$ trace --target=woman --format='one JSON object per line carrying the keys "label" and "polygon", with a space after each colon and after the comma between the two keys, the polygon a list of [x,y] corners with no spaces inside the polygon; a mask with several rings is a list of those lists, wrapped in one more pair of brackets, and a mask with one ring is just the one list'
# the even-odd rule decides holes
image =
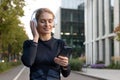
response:
{"label": "woman", "polygon": [[30,25],[33,36],[33,40],[26,40],[23,45],[23,54],[21,59],[24,65],[28,67],[30,67],[30,80],[61,80],[60,76],[60,72],[64,77],[67,77],[70,73],[70,68],[68,60],[68,56],[63,56],[58,54],[61,53],[65,48],[64,49],[65,44],[64,41],[60,40],[61,39],[56,39],[51,35],[54,24],[54,17],[55,19],[53,12],[46,8],[41,8],[37,10],[35,16],[37,23],[37,27],[35,27],[35,25],[34,21],[30,21]]}

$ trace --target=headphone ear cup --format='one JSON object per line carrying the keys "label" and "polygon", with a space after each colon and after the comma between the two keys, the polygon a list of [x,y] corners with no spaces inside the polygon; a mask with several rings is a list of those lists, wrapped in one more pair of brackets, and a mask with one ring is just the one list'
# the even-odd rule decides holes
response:
{"label": "headphone ear cup", "polygon": [[37,21],[34,17],[32,20],[34,22],[35,26],[36,28],[37,26]]}

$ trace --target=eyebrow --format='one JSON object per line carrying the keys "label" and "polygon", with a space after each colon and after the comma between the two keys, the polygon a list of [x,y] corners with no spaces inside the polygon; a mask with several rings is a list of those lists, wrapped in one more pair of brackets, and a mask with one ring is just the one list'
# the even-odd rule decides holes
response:
{"label": "eyebrow", "polygon": [[[45,19],[38,19],[41,20],[47,20]],[[55,20],[53,19],[46,19],[49,20]]]}

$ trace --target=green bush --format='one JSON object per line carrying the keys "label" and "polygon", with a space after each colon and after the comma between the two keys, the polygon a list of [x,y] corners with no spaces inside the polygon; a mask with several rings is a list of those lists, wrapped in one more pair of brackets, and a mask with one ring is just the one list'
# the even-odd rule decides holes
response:
{"label": "green bush", "polygon": [[115,63],[113,62],[108,66],[105,68],[113,69],[115,65]]}
{"label": "green bush", "polygon": [[77,58],[78,59],[71,59],[70,62],[71,70],[80,71],[81,71],[83,62],[81,61]]}
{"label": "green bush", "polygon": [[7,63],[0,63],[0,72],[2,72],[8,68]]}
{"label": "green bush", "polygon": [[114,69],[120,69],[120,63],[117,61],[114,66]]}
{"label": "green bush", "polygon": [[0,72],[3,72],[13,67],[20,65],[22,63],[19,61],[17,62],[6,62],[2,63],[1,61],[0,66]]}
{"label": "green bush", "polygon": [[117,60],[116,64],[115,62],[113,62],[108,66],[107,67],[107,68],[112,69],[120,69],[120,64]]}

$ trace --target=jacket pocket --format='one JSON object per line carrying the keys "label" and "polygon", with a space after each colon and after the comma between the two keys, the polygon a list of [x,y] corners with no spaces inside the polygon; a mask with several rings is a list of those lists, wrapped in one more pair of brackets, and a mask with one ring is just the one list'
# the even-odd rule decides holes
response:
{"label": "jacket pocket", "polygon": [[47,80],[60,80],[60,73],[51,69],[49,69],[47,76]]}
{"label": "jacket pocket", "polygon": [[30,74],[31,78],[30,76],[30,80],[45,80],[45,76],[42,70],[39,70]]}

